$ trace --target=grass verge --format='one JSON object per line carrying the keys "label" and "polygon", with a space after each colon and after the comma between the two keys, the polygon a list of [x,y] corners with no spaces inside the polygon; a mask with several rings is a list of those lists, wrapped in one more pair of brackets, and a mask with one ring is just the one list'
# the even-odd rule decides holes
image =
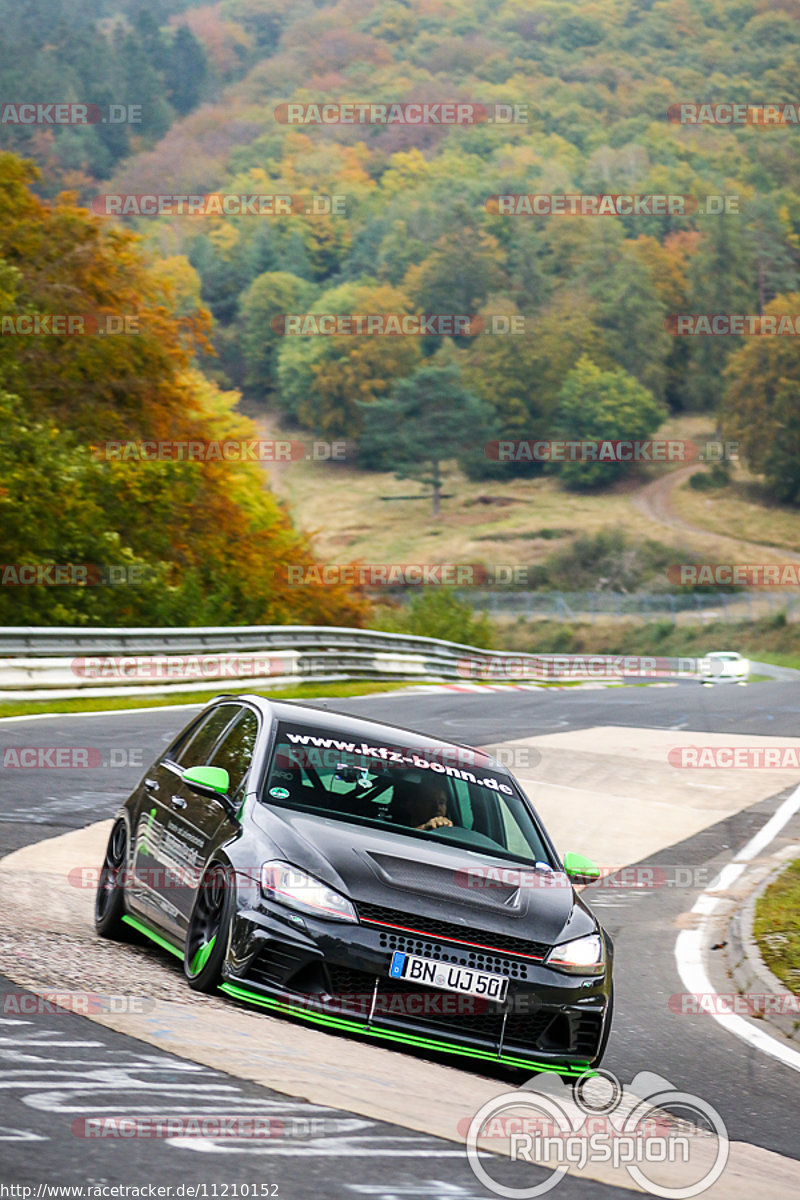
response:
{"label": "grass verge", "polygon": [[[196,693],[179,693],[154,696],[97,696],[59,701],[27,701],[0,703],[0,721],[5,717],[82,712],[97,712],[178,705],[202,705],[222,693],[220,689]],[[373,679],[368,681],[352,681],[339,684],[310,684],[284,689],[264,690],[251,687],[226,689],[225,695],[255,694],[278,700],[300,700],[354,697],[436,685],[433,681],[422,680],[385,681]],[[537,681],[537,687],[548,688],[581,687],[588,680],[561,680],[557,682]],[[488,688],[503,686],[514,686],[515,680],[470,680],[471,684]],[[611,682],[606,686],[622,686],[621,683]]]}
{"label": "grass verge", "polygon": [[0,718],[15,716],[120,710],[135,708],[153,708],[174,705],[202,705],[221,693],[237,695],[254,693],[278,700],[341,698],[399,690],[417,685],[410,681],[385,681],[373,679],[362,681],[343,681],[339,683],[311,683],[278,689],[265,689],[251,686],[244,688],[225,688],[223,684],[216,688],[200,692],[175,692],[161,695],[101,696],[95,695],[68,700],[38,701],[13,701],[0,703]]}
{"label": "grass verge", "polygon": [[785,986],[796,994],[800,994],[800,858],[791,863],[765,891],[756,903],[754,925],[754,935],[765,964]]}

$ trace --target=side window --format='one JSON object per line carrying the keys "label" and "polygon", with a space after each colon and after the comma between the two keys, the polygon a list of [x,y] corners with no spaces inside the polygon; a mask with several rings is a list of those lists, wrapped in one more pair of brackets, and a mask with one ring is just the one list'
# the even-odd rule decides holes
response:
{"label": "side window", "polygon": [[245,710],[217,747],[208,765],[227,769],[230,777],[229,795],[233,797],[239,789],[249,769],[259,729],[259,722],[255,713],[250,710]]}
{"label": "side window", "polygon": [[162,761],[178,762],[183,750],[195,735],[203,722],[207,718],[201,713],[176,737],[162,756]]}
{"label": "side window", "polygon": [[170,755],[171,759],[182,767],[205,765],[219,737],[238,713],[242,711],[241,706],[237,704],[223,704],[210,712],[185,743],[178,748],[177,752]]}

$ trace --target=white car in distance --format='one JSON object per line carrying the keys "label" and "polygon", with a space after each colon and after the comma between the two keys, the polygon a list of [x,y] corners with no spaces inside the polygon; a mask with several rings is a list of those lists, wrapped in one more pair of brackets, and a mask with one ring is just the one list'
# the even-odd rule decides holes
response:
{"label": "white car in distance", "polygon": [[734,683],[745,685],[748,679],[750,668],[749,660],[745,658],[737,652],[729,651],[717,651],[706,654],[701,661],[701,670],[700,681],[702,685],[707,686],[718,683]]}

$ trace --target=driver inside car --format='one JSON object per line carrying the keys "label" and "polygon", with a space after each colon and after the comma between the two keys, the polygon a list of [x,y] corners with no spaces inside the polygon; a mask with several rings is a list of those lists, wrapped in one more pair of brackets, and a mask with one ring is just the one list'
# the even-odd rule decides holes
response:
{"label": "driver inside car", "polygon": [[447,794],[444,784],[435,778],[427,778],[418,783],[402,780],[395,784],[390,809],[393,821],[421,830],[430,830],[444,826],[452,826],[453,822],[446,816],[447,806]]}

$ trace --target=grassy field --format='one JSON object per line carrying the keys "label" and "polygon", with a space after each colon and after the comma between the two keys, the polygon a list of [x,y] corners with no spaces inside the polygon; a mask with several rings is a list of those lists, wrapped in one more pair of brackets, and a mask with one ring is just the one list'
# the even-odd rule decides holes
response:
{"label": "grassy field", "polygon": [[[384,473],[363,472],[347,462],[301,461],[290,464],[265,464],[271,486],[288,502],[296,523],[312,536],[317,555],[328,563],[471,563],[490,567],[500,565],[539,565],[580,536],[613,529],[622,530],[633,541],[649,539],[686,551],[696,548],[700,559],[708,558],[710,538],[674,530],[638,510],[631,500],[645,484],[676,468],[659,464],[641,465],[633,475],[606,491],[593,493],[565,492],[553,476],[524,479],[470,481],[452,463],[445,466],[442,516],[435,521],[422,485]],[[735,468],[730,486],[712,491],[697,491],[685,484],[674,492],[674,514],[712,534],[800,550],[800,512],[773,504],[741,468]],[[687,439],[699,443],[716,436],[709,416],[673,416],[658,432],[658,437]],[[270,417],[261,420],[271,437],[299,436],[280,429]],[[747,562],[753,557],[744,548],[736,561]],[[765,561],[779,560],[779,555],[766,554]]]}
{"label": "grassy field", "polygon": [[796,860],[769,886],[757,902],[754,923],[754,935],[765,963],[784,985],[795,993],[800,995],[800,860]]}
{"label": "grassy field", "polygon": [[[271,485],[289,504],[296,523],[313,536],[317,553],[326,562],[423,563],[538,564],[579,535],[621,527],[633,538],[654,537],[669,544],[684,545],[686,539],[652,523],[631,506],[631,493],[670,467],[644,464],[637,475],[602,493],[566,493],[552,476],[529,479],[470,481],[452,464],[445,468],[445,492],[453,495],[443,500],[441,519],[434,521],[429,499],[385,499],[423,494],[423,486],[390,474],[359,471],[348,463],[301,461],[287,465],[266,465]],[[660,437],[681,437],[697,441],[713,435],[710,418],[694,416],[671,420],[659,432]],[[270,436],[292,436],[270,424]]]}
{"label": "grassy field", "polygon": [[741,467],[734,466],[728,487],[706,491],[695,490],[685,483],[673,492],[673,512],[682,519],[717,534],[800,553],[800,512],[788,508],[771,499],[767,489],[754,477]]}
{"label": "grassy field", "polygon": [[[302,462],[283,476],[282,489],[299,524],[313,534],[316,551],[325,562],[410,563],[536,564],[545,560],[554,548],[582,532],[590,532],[628,520],[629,506],[625,487],[600,497],[562,493],[551,478],[510,481],[470,482],[455,468],[446,470],[444,491],[455,495],[443,501],[440,521],[432,520],[429,499],[384,499],[421,493],[422,487],[381,473],[362,473],[344,465],[322,469]],[[630,529],[645,536],[647,521],[641,517]]]}

